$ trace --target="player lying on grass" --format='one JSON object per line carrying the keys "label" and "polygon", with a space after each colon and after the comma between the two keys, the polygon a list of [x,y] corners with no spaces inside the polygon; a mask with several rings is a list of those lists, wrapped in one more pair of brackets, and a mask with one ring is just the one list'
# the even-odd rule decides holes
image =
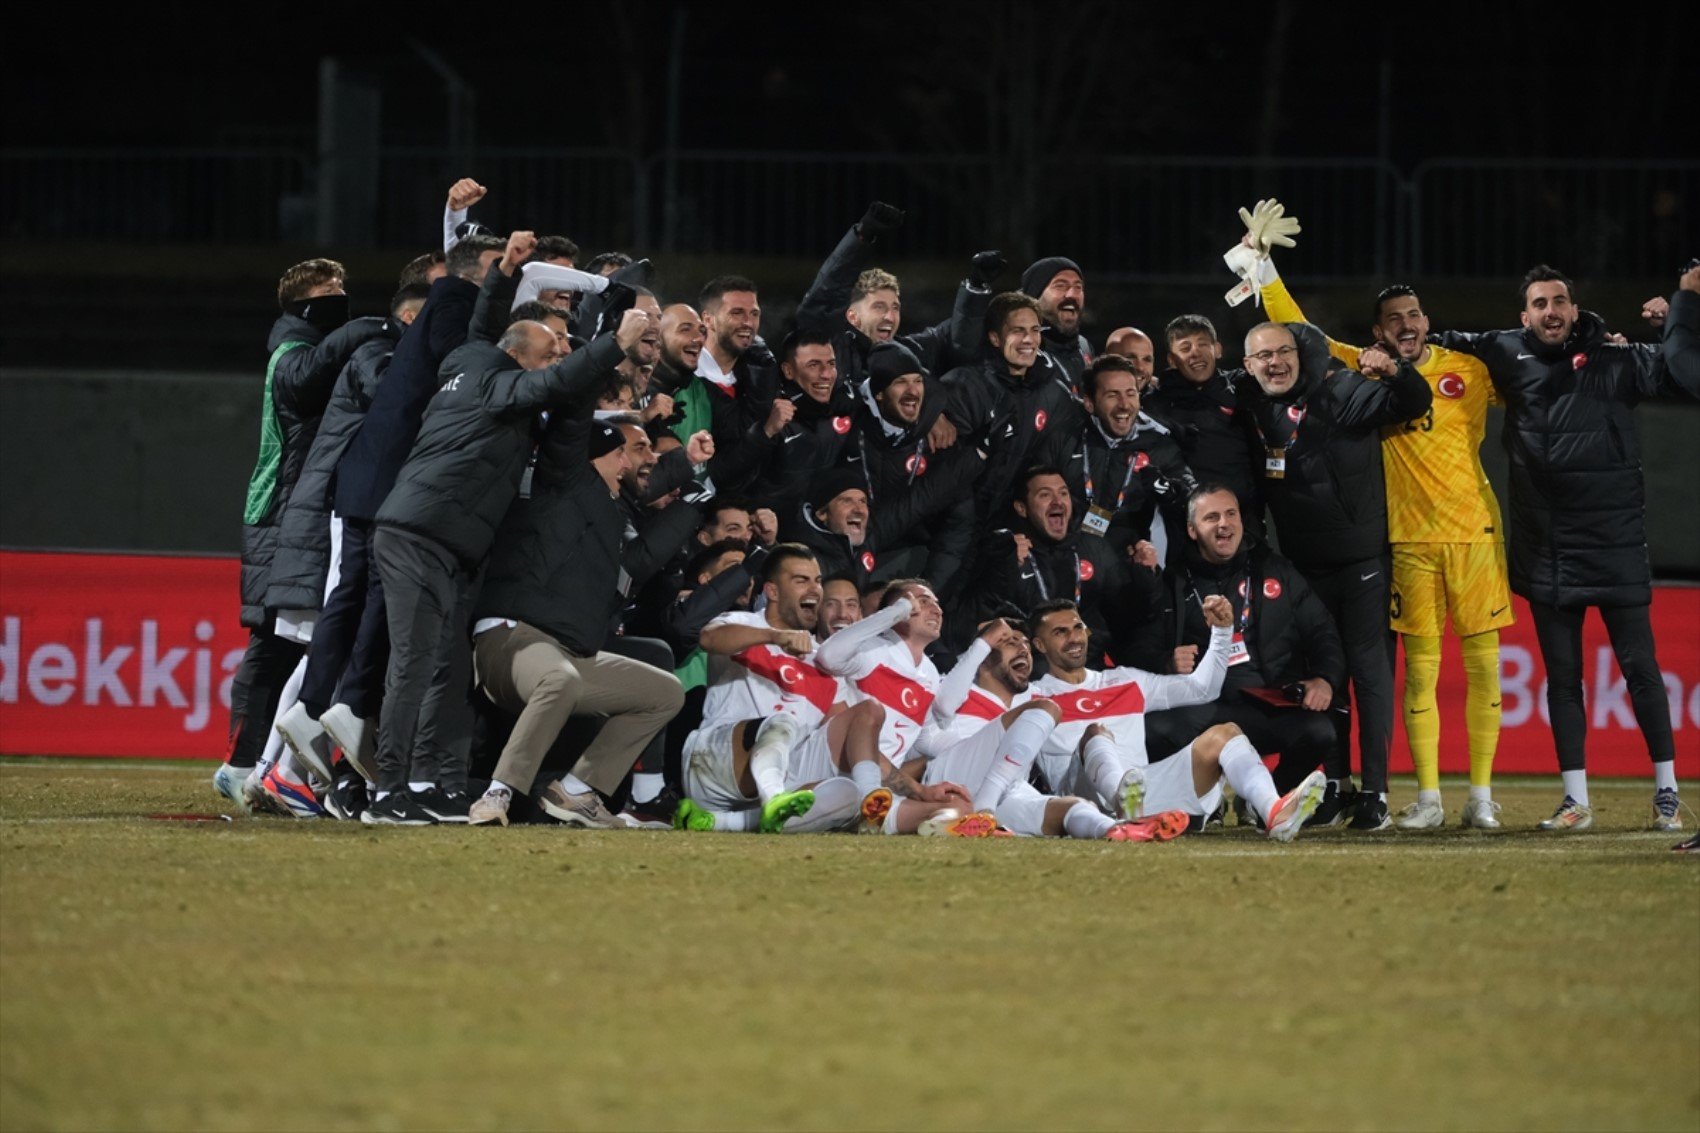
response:
{"label": "player lying on grass", "polygon": [[1273,840],[1291,841],[1320,802],[1326,787],[1326,775],[1316,770],[1285,796],[1280,796],[1257,751],[1235,724],[1214,725],[1169,758],[1149,765],[1145,745],[1145,712],[1212,702],[1220,692],[1233,644],[1234,611],[1224,596],[1210,595],[1201,603],[1211,634],[1209,646],[1190,674],[1161,675],[1130,667],[1099,671],[1086,668],[1090,633],[1073,602],[1059,599],[1034,608],[1030,624],[1035,648],[1045,657],[1050,671],[1033,686],[1057,704],[1061,719],[1040,756],[1040,769],[1054,789],[1087,793],[1112,813],[1130,818],[1177,809],[1202,820],[1218,808],[1224,779],[1253,808]]}

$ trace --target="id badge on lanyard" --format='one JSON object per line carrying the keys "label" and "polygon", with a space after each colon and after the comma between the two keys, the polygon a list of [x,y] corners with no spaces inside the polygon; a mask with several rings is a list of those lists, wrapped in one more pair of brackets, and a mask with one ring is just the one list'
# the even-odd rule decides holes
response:
{"label": "id badge on lanyard", "polygon": [[1083,528],[1093,534],[1100,536],[1106,536],[1109,530],[1113,513],[1102,506],[1092,505],[1088,510],[1081,522]]}

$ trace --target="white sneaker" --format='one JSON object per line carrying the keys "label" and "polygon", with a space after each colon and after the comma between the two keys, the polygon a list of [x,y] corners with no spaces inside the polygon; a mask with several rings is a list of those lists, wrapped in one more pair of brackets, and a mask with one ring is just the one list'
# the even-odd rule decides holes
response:
{"label": "white sneaker", "polygon": [[371,784],[375,784],[375,749],[376,721],[360,718],[346,704],[334,703],[320,716],[319,725],[341,751],[351,767]]}
{"label": "white sneaker", "polygon": [[1502,828],[1498,816],[1501,810],[1500,804],[1490,799],[1486,799],[1471,797],[1466,803],[1461,816],[1461,827],[1488,830],[1496,830]]}
{"label": "white sneaker", "polygon": [[1394,823],[1397,828],[1404,830],[1416,830],[1437,829],[1444,825],[1445,813],[1441,802],[1437,799],[1426,801],[1420,798],[1404,809]]}
{"label": "white sneaker", "polygon": [[304,769],[327,784],[335,781],[330,766],[330,739],[323,728],[310,714],[304,704],[298,701],[276,722],[275,729]]}
{"label": "white sneaker", "polygon": [[243,816],[252,816],[253,809],[243,790],[247,769],[234,767],[229,764],[221,764],[212,778],[212,783],[218,793],[234,805]]}

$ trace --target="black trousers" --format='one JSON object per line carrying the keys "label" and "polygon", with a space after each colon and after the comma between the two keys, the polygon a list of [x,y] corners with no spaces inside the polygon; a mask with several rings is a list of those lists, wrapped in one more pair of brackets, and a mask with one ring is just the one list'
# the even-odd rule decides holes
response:
{"label": "black trousers", "polygon": [[[1302,573],[1331,614],[1344,648],[1353,705],[1358,718],[1358,738],[1363,786],[1368,791],[1385,792],[1394,716],[1394,636],[1390,628],[1390,557],[1386,555],[1330,570]],[[1350,774],[1350,714],[1343,712],[1329,712],[1336,725],[1336,743],[1326,766],[1330,778],[1343,778]]]}
{"label": "black trousers", "polygon": [[327,596],[316,623],[307,653],[308,660],[298,699],[315,720],[330,706],[359,634],[371,578],[370,545],[372,530],[370,524],[346,522],[342,523],[341,547],[338,583]]}
{"label": "black trousers", "polygon": [[[1585,769],[1584,745],[1587,723],[1583,691],[1582,632],[1587,607],[1556,607],[1531,602],[1531,612],[1548,679],[1547,706],[1561,772]],[[1667,694],[1655,654],[1649,606],[1598,607],[1619,666],[1625,678],[1635,716],[1654,763],[1670,761],[1676,756]]]}
{"label": "black trousers", "polygon": [[411,781],[433,782],[450,791],[466,790],[472,727],[470,698],[472,678],[471,611],[478,580],[459,565],[453,554],[435,541],[390,528],[378,529],[372,543],[374,568],[383,578],[391,650],[386,675],[376,754],[379,790],[398,791]]}
{"label": "black trousers", "polygon": [[279,637],[268,628],[253,628],[242,659],[231,679],[231,713],[226,761],[233,766],[247,768],[255,766],[264,751],[279,704],[283,687],[303,654],[305,648],[301,643]]}

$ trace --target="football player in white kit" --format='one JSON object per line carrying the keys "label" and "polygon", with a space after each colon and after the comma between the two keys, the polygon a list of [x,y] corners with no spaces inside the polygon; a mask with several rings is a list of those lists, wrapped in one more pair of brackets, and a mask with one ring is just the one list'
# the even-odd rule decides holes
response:
{"label": "football player in white kit", "polygon": [[996,818],[976,806],[974,795],[962,785],[936,775],[923,775],[925,765],[917,746],[942,680],[924,650],[939,638],[943,628],[943,610],[924,579],[893,580],[885,589],[880,610],[840,629],[819,646],[813,660],[821,672],[847,679],[860,706],[872,702],[884,707],[880,746],[885,785],[898,797],[883,822],[889,834],[934,834],[954,836],[989,836],[996,832]]}
{"label": "football player in white kit", "polygon": [[807,547],[782,543],[768,554],[763,591],[767,604],[763,613],[727,612],[711,622],[700,632],[700,645],[709,656],[708,687],[701,726],[687,738],[684,748],[685,799],[675,817],[675,825],[685,829],[777,832],[835,829],[861,819],[877,826],[891,807],[892,795],[880,783],[879,739],[885,714],[878,704],[843,705],[838,682],[811,663],[822,588],[818,563]]}
{"label": "football player in white kit", "polygon": [[1035,698],[1029,687],[1033,659],[1025,634],[1000,618],[988,623],[943,681],[918,746],[928,758],[927,780],[949,777],[969,785],[976,807],[993,809],[999,824],[1013,833],[1136,842],[1171,840],[1188,830],[1188,815],[1177,810],[1118,822],[1085,798],[1046,796],[1027,782],[1030,765],[1064,716],[1061,708],[1049,699]]}
{"label": "football player in white kit", "polygon": [[[1190,675],[1158,675],[1135,668],[1086,669],[1089,633],[1073,601],[1056,600],[1034,607],[1029,622],[1034,648],[1048,661],[1049,672],[1033,684],[1036,693],[1052,698],[1064,712],[1040,760],[1041,769],[1055,792],[1069,790],[1095,797],[1108,811],[1128,816],[1177,809],[1200,817],[1210,815],[1220,802],[1223,779],[1256,810],[1272,839],[1289,842],[1321,801],[1327,781],[1322,771],[1314,772],[1284,797],[1278,795],[1269,772],[1237,725],[1223,724],[1209,728],[1170,758],[1149,765],[1145,747],[1144,712],[1211,702],[1219,694],[1233,645],[1234,611],[1226,599],[1212,594],[1201,605],[1211,632],[1210,645]],[[1102,723],[1105,733],[1086,736],[1087,727]]]}

